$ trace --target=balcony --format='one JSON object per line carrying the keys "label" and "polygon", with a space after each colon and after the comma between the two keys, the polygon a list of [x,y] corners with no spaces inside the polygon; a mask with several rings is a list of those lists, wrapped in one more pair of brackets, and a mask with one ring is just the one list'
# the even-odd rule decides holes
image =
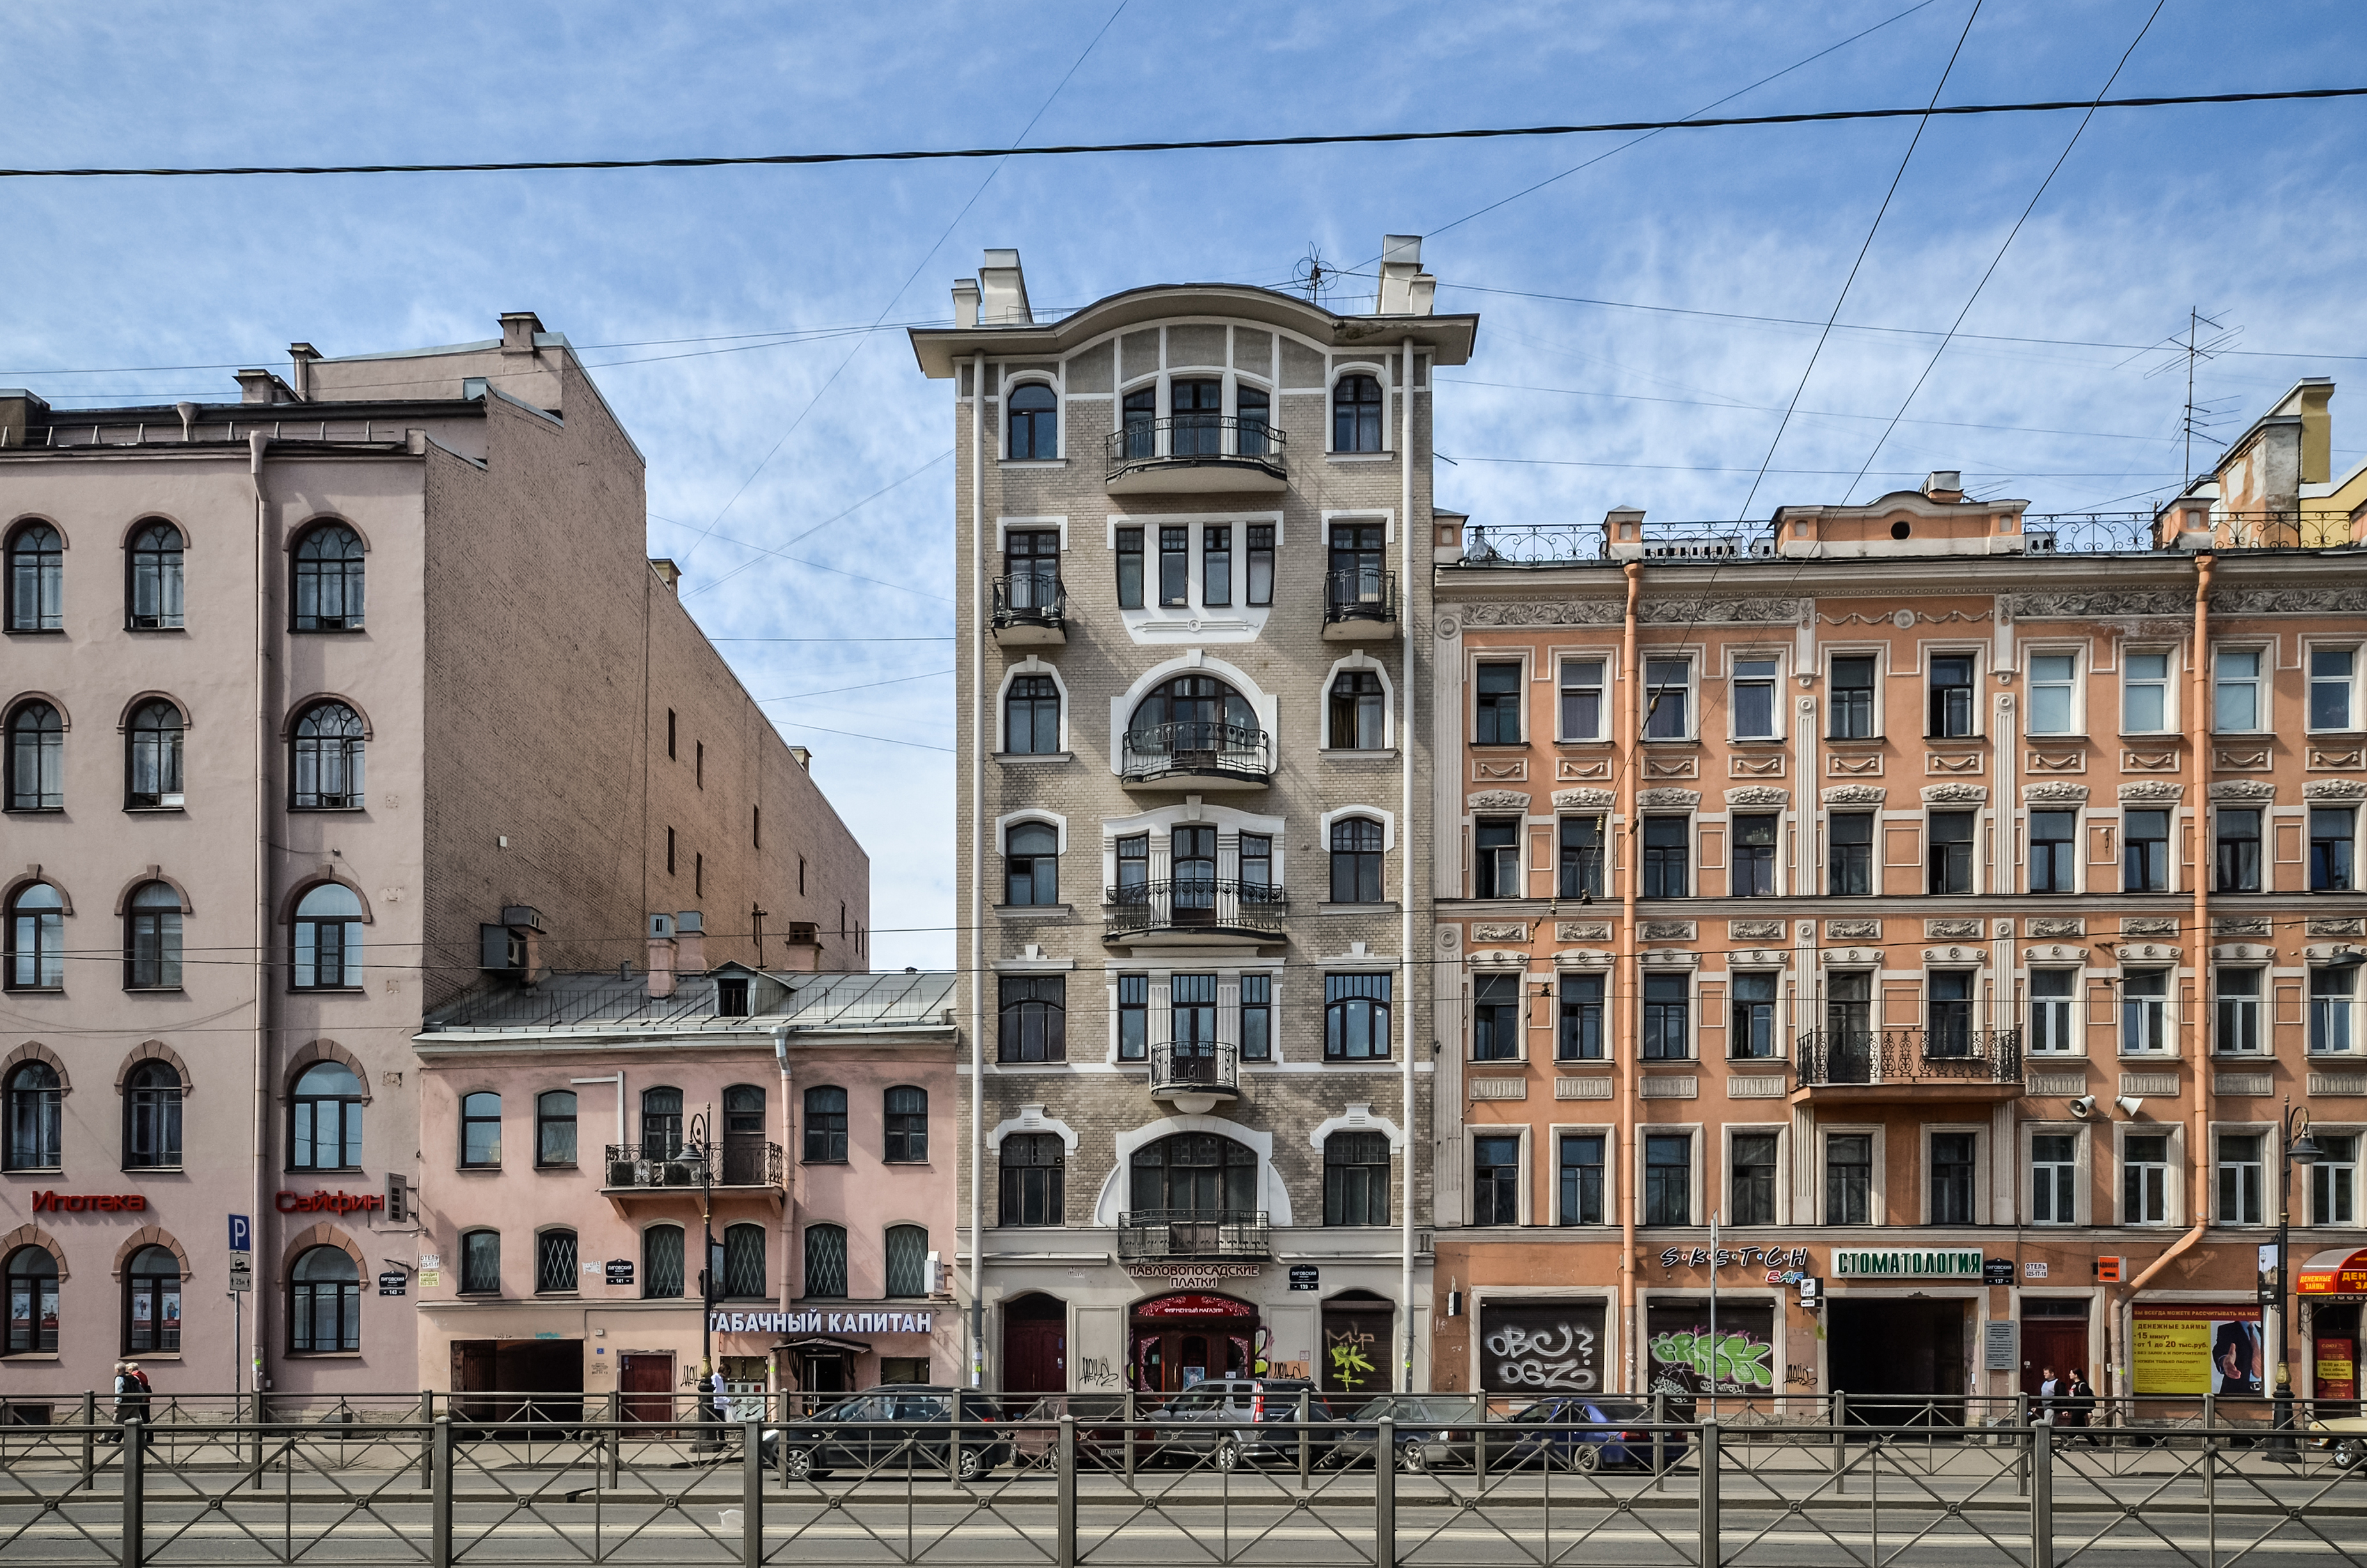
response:
{"label": "balcony", "polygon": [[1125,944],[1150,942],[1176,946],[1255,946],[1285,940],[1286,893],[1282,888],[1261,882],[1191,880],[1133,883],[1107,890],[1104,900],[1104,942]]}
{"label": "balcony", "polygon": [[784,1150],[779,1143],[733,1140],[713,1148],[664,1144],[625,1144],[605,1146],[606,1180],[603,1191],[620,1210],[634,1199],[689,1198],[706,1190],[720,1196],[768,1196],[778,1202],[784,1186]]}
{"label": "balcony", "polygon": [[1121,780],[1128,786],[1225,792],[1262,790],[1270,786],[1274,767],[1272,738],[1261,729],[1209,720],[1193,720],[1127,730],[1123,737]]}
{"label": "balcony", "polygon": [[1112,494],[1280,492],[1287,487],[1285,433],[1263,421],[1193,412],[1161,419],[1132,419],[1107,437],[1106,492]]}
{"label": "balcony", "polygon": [[1120,1263],[1201,1260],[1265,1261],[1271,1255],[1269,1216],[1263,1210],[1142,1210],[1119,1215],[1118,1248]]}
{"label": "balcony", "polygon": [[998,577],[992,581],[991,631],[997,643],[1003,646],[1060,645],[1065,643],[1065,588],[1056,575],[1047,573],[1025,573]]}
{"label": "balcony", "polygon": [[1797,1086],[1792,1098],[1819,1103],[1989,1102],[2016,1098],[2022,1095],[2021,1039],[2019,1030],[1978,1029],[1967,1027],[1921,1029],[1813,1031],[1799,1037],[1796,1052]]}
{"label": "balcony", "polygon": [[1204,1114],[1220,1102],[1232,1100],[1239,1096],[1239,1047],[1229,1042],[1161,1042],[1150,1045],[1149,1087],[1152,1098],[1171,1101],[1177,1111],[1191,1115]]}
{"label": "balcony", "polygon": [[1398,574],[1372,568],[1353,567],[1333,570],[1327,574],[1323,640],[1337,642],[1374,642],[1394,641],[1398,635]]}

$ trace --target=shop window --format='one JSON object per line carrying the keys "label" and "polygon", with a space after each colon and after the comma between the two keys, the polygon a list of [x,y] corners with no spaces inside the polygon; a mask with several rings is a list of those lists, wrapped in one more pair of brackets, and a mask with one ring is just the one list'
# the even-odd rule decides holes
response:
{"label": "shop window", "polygon": [[289,1309],[290,1351],[300,1353],[351,1352],[359,1349],[359,1269],[352,1258],[338,1246],[318,1245],[301,1253],[291,1271]]}
{"label": "shop window", "polygon": [[135,1254],[124,1274],[125,1306],[123,1345],[125,1355],[177,1354],[183,1349],[181,1304],[183,1275],[180,1260],[165,1247],[150,1244]]}
{"label": "shop window", "polygon": [[60,1347],[60,1310],[59,1274],[55,1257],[40,1245],[21,1246],[8,1256],[4,1272],[9,1309],[5,1351],[10,1355],[55,1353]]}

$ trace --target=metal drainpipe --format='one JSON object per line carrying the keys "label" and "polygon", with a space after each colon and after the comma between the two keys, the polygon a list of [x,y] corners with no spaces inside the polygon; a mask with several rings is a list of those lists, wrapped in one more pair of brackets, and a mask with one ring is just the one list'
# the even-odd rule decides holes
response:
{"label": "metal drainpipe", "polygon": [[1629,1392],[1639,1388],[1635,1262],[1637,1191],[1627,1189],[1637,1186],[1636,1150],[1637,1041],[1637,903],[1640,882],[1640,837],[1637,814],[1639,710],[1643,689],[1637,665],[1637,633],[1642,563],[1631,560],[1625,568],[1627,588],[1624,620],[1621,678],[1628,683],[1627,698],[1618,705],[1619,725],[1618,753],[1622,760],[1620,803],[1625,835],[1621,927],[1612,1001],[1615,1010],[1620,1073],[1619,1173],[1626,1178],[1620,1191],[1622,1250],[1620,1268],[1623,1355],[1621,1364]]}
{"label": "metal drainpipe", "polygon": [[[267,765],[271,741],[268,639],[267,514],[262,480],[268,437],[260,430],[249,434],[250,468],[255,505],[255,827],[254,964],[255,1021],[253,1042],[254,1112],[250,1242],[265,1260],[266,1278],[277,1278],[258,1233],[266,1222],[265,1195],[271,1097],[267,1075],[268,1051],[270,833]],[[268,1344],[266,1290],[248,1292],[256,1298],[248,1373],[253,1389],[259,1391],[265,1383],[265,1346]]]}
{"label": "metal drainpipe", "polygon": [[[1400,950],[1410,994],[1414,989],[1414,943],[1412,881],[1413,759],[1414,643],[1411,619],[1402,600],[1412,585],[1415,342],[1410,335],[1403,341],[1404,376],[1401,414],[1400,604],[1398,611],[1404,651],[1400,675],[1403,715],[1399,739],[1402,767],[1399,861],[1401,921]],[[1400,1298],[1405,1328],[1399,1392],[1413,1392],[1417,1346],[1414,1289],[1414,1165],[1416,1121],[1412,1031],[1406,1030],[1401,1050],[1403,1185],[1400,1221],[1401,1271]],[[1409,1006],[1408,1017],[1419,1017]]]}
{"label": "metal drainpipe", "polygon": [[[973,838],[968,872],[972,884],[969,954],[970,984],[970,1189],[968,1218],[972,1251],[968,1319],[970,1387],[982,1387],[984,1360],[982,1311],[983,1244],[981,1198],[983,1128],[983,924],[985,916],[982,879],[983,774],[985,720],[982,643],[973,641],[965,650],[973,665],[973,724],[970,793]],[[971,431],[971,544],[977,585],[969,636],[978,639],[987,601],[986,558],[983,547],[983,410],[986,357],[981,348],[974,354]]]}

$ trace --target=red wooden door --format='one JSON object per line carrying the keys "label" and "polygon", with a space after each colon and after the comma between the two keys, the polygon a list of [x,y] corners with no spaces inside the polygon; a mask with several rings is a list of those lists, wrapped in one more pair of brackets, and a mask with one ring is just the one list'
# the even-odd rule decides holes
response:
{"label": "red wooden door", "polygon": [[2066,1380],[2073,1369],[2088,1373],[2088,1324],[2083,1318],[2024,1318],[2022,1323],[2022,1392],[2036,1396],[2046,1369],[2052,1368],[2059,1380]]}
{"label": "red wooden door", "polygon": [[663,1422],[674,1419],[674,1357],[670,1354],[640,1353],[619,1356],[619,1379],[624,1420]]}
{"label": "red wooden door", "polygon": [[1058,1392],[1067,1391],[1065,1358],[1065,1323],[1058,1318],[1012,1319],[1005,1324],[1004,1381],[1007,1391],[1016,1392]]}

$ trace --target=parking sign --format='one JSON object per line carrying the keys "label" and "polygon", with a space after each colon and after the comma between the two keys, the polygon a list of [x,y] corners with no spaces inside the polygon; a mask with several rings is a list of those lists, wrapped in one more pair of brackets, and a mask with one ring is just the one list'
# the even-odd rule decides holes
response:
{"label": "parking sign", "polygon": [[228,1216],[229,1251],[234,1253],[251,1252],[252,1248],[250,1218],[243,1215],[232,1214]]}

